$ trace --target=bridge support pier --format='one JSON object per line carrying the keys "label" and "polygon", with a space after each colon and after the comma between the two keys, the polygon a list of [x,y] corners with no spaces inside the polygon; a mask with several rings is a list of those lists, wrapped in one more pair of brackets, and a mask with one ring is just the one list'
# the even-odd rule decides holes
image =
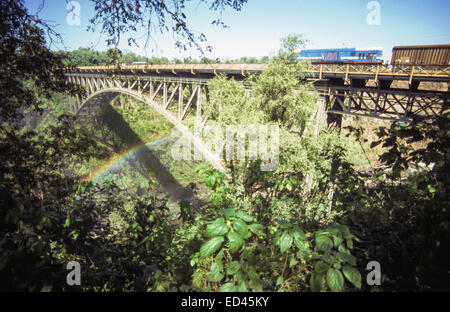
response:
{"label": "bridge support pier", "polygon": [[[337,95],[334,97],[335,99],[333,103],[331,105],[330,101],[330,96],[328,95],[324,98],[326,98],[326,107],[330,108],[330,106],[331,106],[331,110],[336,111],[343,111],[345,98],[345,95]],[[340,130],[342,123],[342,114],[329,112],[327,116],[327,119],[328,127],[336,127]],[[344,86],[344,80],[342,79],[331,79],[330,84],[334,86]],[[338,94],[344,94],[343,91],[338,91]]]}

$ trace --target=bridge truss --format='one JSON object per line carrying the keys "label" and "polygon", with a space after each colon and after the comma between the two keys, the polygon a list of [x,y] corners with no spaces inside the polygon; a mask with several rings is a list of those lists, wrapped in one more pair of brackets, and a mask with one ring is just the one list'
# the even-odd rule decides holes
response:
{"label": "bridge truss", "polygon": [[318,87],[319,94],[325,98],[327,113],[368,117],[387,120],[408,122],[418,118],[422,121],[430,120],[433,116],[443,115],[450,105],[450,94],[443,92],[413,92],[406,90],[381,90],[377,88],[359,88],[344,86]]}
{"label": "bridge truss", "polygon": [[[135,95],[144,100],[158,105],[159,111],[163,111],[171,115],[173,120],[182,121],[186,118],[188,114],[193,112],[197,118],[201,118],[202,102],[206,96],[206,80],[195,80],[175,78],[166,78],[142,77],[131,75],[116,76],[104,74],[76,74],[70,73],[66,75],[69,81],[76,84],[84,86],[86,91],[86,97],[82,99],[78,97],[76,102],[71,108],[73,114],[77,115],[89,98],[100,92],[108,92],[127,93],[131,95]],[[189,89],[189,96],[187,99],[184,92],[186,88]]]}
{"label": "bridge truss", "polygon": [[[416,89],[421,81],[450,82],[450,67],[410,66],[394,66],[391,71],[386,65],[344,64],[312,64],[310,70],[315,83],[316,89],[325,100],[327,111],[332,114],[350,115],[392,120],[410,121],[417,117],[425,119],[444,114],[444,110],[449,108],[450,92],[432,91],[423,91]],[[100,66],[76,68],[66,74],[69,81],[86,86],[88,96],[104,89],[115,89],[122,92],[133,92],[152,102],[157,102],[162,110],[178,121],[183,121],[192,111],[198,119],[202,116],[202,102],[208,98],[207,82],[221,72],[240,81],[250,74],[261,74],[265,68],[266,64],[169,64],[167,65],[134,65],[121,67],[118,72],[112,67]],[[393,80],[409,81],[410,89],[394,89],[390,87]],[[190,89],[190,98],[184,99],[183,94],[185,87]],[[367,87],[366,83],[370,80],[375,81],[378,87]]]}

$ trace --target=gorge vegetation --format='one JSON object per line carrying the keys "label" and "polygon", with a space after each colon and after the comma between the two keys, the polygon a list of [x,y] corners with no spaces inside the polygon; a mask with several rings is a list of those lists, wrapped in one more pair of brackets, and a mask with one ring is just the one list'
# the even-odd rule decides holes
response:
{"label": "gorge vegetation", "polygon": [[[209,124],[218,126],[263,124],[279,126],[279,166],[273,171],[261,171],[262,159],[226,161],[228,176],[203,164],[183,165],[175,179],[198,200],[180,199],[175,207],[150,171],[124,167],[125,173],[98,180],[88,179],[92,170],[129,147],[105,120],[81,122],[66,112],[70,95],[83,94],[83,90],[66,82],[62,68],[67,65],[93,64],[88,55],[75,62],[64,54],[51,51],[46,46],[44,30],[51,30],[46,24],[28,13],[22,1],[2,1],[0,7],[0,73],[0,289],[34,291],[405,291],[448,290],[450,279],[448,270],[450,243],[449,214],[449,125],[448,108],[430,124],[416,119],[410,124],[395,122],[376,130],[373,142],[364,142],[365,135],[371,130],[354,124],[342,130],[328,126],[315,118],[317,94],[311,91],[305,70],[309,64],[289,61],[304,41],[296,34],[284,38],[278,55],[272,58],[263,74],[248,78],[245,84],[219,76],[208,83],[210,99],[203,107]],[[144,143],[170,133],[170,125],[159,120],[157,115],[127,98],[118,98],[109,105],[112,113],[128,123],[132,132]],[[66,264],[71,261],[81,262],[81,286],[66,285]],[[377,260],[381,265],[381,286],[371,286],[366,283],[367,263]],[[238,9],[244,1],[218,1],[210,1],[213,9],[222,5]],[[377,158],[360,156],[370,149],[367,145],[379,151]],[[370,169],[354,164],[357,160],[370,162]],[[140,17],[124,9],[131,23]],[[104,9],[110,2],[97,0],[98,10]],[[149,6],[160,1],[141,1]],[[180,29],[186,26],[180,16]],[[189,169],[195,176],[184,176]]]}

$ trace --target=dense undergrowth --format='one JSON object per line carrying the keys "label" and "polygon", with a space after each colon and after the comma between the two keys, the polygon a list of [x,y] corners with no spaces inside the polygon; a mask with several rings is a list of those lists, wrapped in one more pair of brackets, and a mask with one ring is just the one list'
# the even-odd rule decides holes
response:
{"label": "dense undergrowth", "polygon": [[[86,181],[91,169],[86,167],[86,162],[96,166],[127,146],[113,130],[113,124],[82,126],[53,101],[55,93],[64,91],[81,92],[64,83],[62,71],[48,77],[44,74],[63,64],[61,56],[48,54],[45,62],[28,58],[31,53],[6,54],[6,45],[1,44],[0,53],[10,56],[6,63],[13,68],[0,67],[1,75],[17,82],[19,89],[1,88],[0,171],[0,290],[51,291],[400,291],[449,290],[448,255],[450,237],[448,186],[449,121],[445,113],[431,124],[415,123],[394,123],[388,128],[380,128],[373,146],[381,145],[387,150],[377,159],[388,168],[359,172],[354,168],[355,150],[354,136],[347,137],[332,129],[323,127],[318,136],[311,130],[315,123],[310,119],[317,96],[307,88],[306,63],[291,63],[292,54],[302,42],[298,37],[290,36],[284,40],[284,47],[260,76],[248,78],[248,89],[239,83],[220,76],[210,83],[210,100],[203,106],[211,124],[215,126],[265,124],[278,126],[280,135],[279,166],[273,171],[262,171],[260,158],[225,162],[230,176],[200,165],[196,172],[208,189],[208,199],[195,206],[188,200],[180,200],[177,214],[169,207],[168,199],[147,172],[148,179],[122,184],[116,180]],[[147,112],[116,107],[115,113],[131,123],[138,143],[150,133],[155,135],[166,128],[136,117]],[[25,103],[34,111],[47,104],[51,115],[35,130],[24,128],[20,121]],[[44,54],[41,29],[29,26],[26,33],[30,36],[17,43],[25,51],[33,43],[39,56]],[[81,265],[81,286],[68,286],[66,263],[77,260]],[[377,260],[381,266],[381,284],[375,287],[367,285],[366,265]],[[193,195],[201,193],[200,183],[189,183]],[[413,173],[409,169],[416,162],[427,166]],[[414,142],[422,142],[423,148],[412,149]],[[362,132],[351,129],[357,139]],[[16,25],[28,25],[19,19]],[[3,16],[7,10],[0,6]]]}

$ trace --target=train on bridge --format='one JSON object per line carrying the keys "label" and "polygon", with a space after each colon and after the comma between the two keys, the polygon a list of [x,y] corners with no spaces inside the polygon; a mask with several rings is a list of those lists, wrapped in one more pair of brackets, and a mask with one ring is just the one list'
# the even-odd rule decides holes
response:
{"label": "train on bridge", "polygon": [[316,49],[302,50],[297,60],[301,61],[309,59],[313,63],[360,63],[365,64],[382,63],[382,48],[356,49],[358,48],[342,48],[340,49]]}
{"label": "train on bridge", "polygon": [[[308,49],[300,51],[298,59],[300,61],[309,59],[314,64],[326,64],[330,63],[351,64],[382,64],[382,48],[368,48],[364,49],[358,48],[341,48],[339,49]],[[405,46],[394,46],[392,55],[391,64],[394,65],[433,66],[450,66],[450,44],[443,45],[427,45]]]}

